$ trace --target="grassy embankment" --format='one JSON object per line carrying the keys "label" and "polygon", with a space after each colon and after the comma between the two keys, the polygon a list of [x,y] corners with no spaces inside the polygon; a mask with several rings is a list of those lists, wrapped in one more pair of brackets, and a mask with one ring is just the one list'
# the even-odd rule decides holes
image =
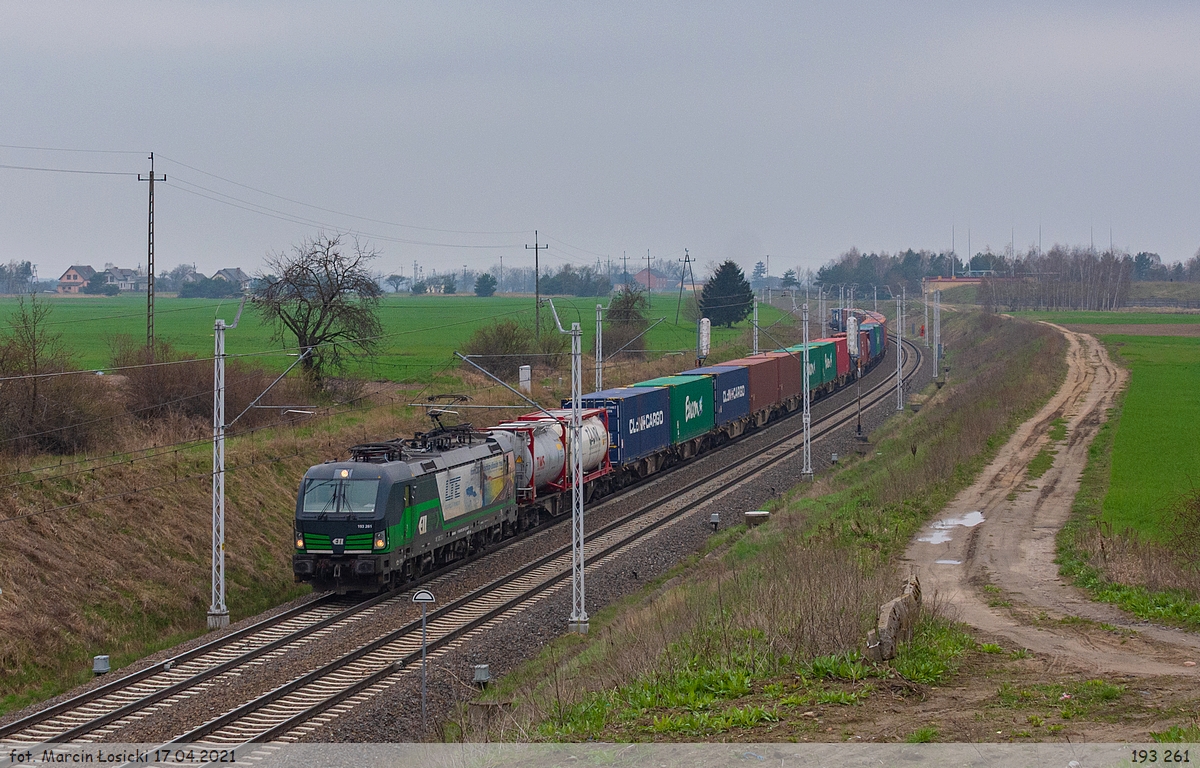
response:
{"label": "grassy embankment", "polygon": [[[89,678],[90,656],[106,652],[115,668],[204,632],[209,599],[211,452],[204,440],[168,450],[156,447],[180,442],[180,429],[196,432],[195,424],[142,422],[126,417],[114,421],[105,453],[87,456],[17,456],[0,459],[0,714],[54,695]],[[422,400],[425,394],[447,390],[445,377],[407,391],[390,386],[370,385],[369,390],[382,390],[358,405],[318,409],[318,415],[304,423],[232,437],[227,444],[228,603],[235,621],[307,592],[291,582],[292,504],[300,477],[309,465],[343,455],[349,445],[429,428],[422,411],[402,405]],[[412,353],[428,360],[446,357],[479,323],[485,321],[494,304],[473,297],[406,297],[384,305],[387,327],[419,341]],[[50,329],[91,364],[100,365],[109,353],[104,333],[142,333],[140,305],[127,298],[54,300]],[[202,354],[212,338],[202,333],[189,337],[191,326],[206,328],[218,302],[193,302],[187,311],[160,314],[159,335]],[[611,386],[674,372],[693,364],[690,355],[656,357],[627,366],[610,367],[605,379]],[[455,371],[451,391],[471,393],[477,404],[513,404],[516,400],[481,376]],[[569,392],[553,378],[535,383],[534,397],[546,405],[557,404]],[[230,334],[229,352],[238,352],[232,335],[245,329],[248,339],[242,350],[254,344],[270,345],[266,330],[250,319]],[[734,357],[742,352],[742,326],[720,332]],[[502,420],[505,411],[478,411],[467,417],[482,426]],[[231,320],[236,304],[223,302],[221,314]]]}
{"label": "grassy embankment", "polygon": [[[1188,494],[1195,494],[1200,476],[1200,446],[1188,428],[1200,421],[1200,406],[1195,397],[1195,386],[1200,377],[1200,347],[1193,338],[1113,335],[1101,337],[1115,360],[1131,368],[1129,387],[1092,445],[1070,522],[1059,535],[1058,551],[1063,573],[1090,592],[1095,599],[1115,604],[1143,619],[1200,629],[1200,575],[1195,566],[1200,555],[1195,530],[1200,520],[1200,509],[1188,515],[1184,504]],[[1160,316],[1151,316],[1150,322],[1161,322]]]}
{"label": "grassy embankment", "polygon": [[[110,654],[115,669],[155,651],[204,633],[209,599],[211,450],[204,444],[159,454],[135,453],[94,458],[47,472],[4,472],[0,552],[0,713],[55,695],[88,679],[92,654]],[[310,591],[292,583],[290,562],[293,502],[299,478],[309,465],[344,453],[345,446],[363,439],[392,436],[394,428],[417,422],[410,408],[362,407],[310,425],[271,429],[230,440],[227,445],[227,602],[235,621]],[[79,507],[42,513],[44,509],[80,503]]]}
{"label": "grassy embankment", "polygon": [[[351,372],[358,377],[405,382],[428,381],[447,371],[453,374],[459,366],[451,352],[462,347],[478,326],[492,319],[516,318],[533,324],[533,297],[513,296],[428,295],[388,294],[380,303],[380,319],[384,330],[377,356]],[[145,298],[133,294],[114,297],[37,297],[54,307],[48,329],[59,334],[81,368],[102,368],[110,364],[112,339],[119,335],[145,339]],[[169,341],[177,350],[203,357],[212,356],[214,316],[232,322],[239,300],[185,299],[163,297],[156,303],[156,337]],[[648,317],[667,319],[648,333],[646,347],[661,354],[695,349],[695,326],[683,317],[675,324],[676,295],[653,294]],[[280,351],[281,345],[272,339],[271,329],[260,322],[256,307],[248,304],[238,328],[226,334],[226,350],[230,355]],[[584,335],[584,349],[591,350],[595,328],[595,306],[599,298],[562,297],[553,299],[563,323],[580,322]],[[713,348],[739,346],[750,324],[746,321],[729,328],[713,328]],[[760,308],[760,326],[765,328],[785,315],[781,311],[764,303]],[[261,357],[262,365],[281,371],[295,359],[277,354]],[[16,297],[1,297],[0,317],[7,317],[16,305]],[[543,307],[543,323],[551,323],[549,307]],[[627,365],[618,359],[610,365],[615,372]]]}
{"label": "grassy embankment", "polygon": [[947,317],[944,332],[954,374],[942,391],[933,390],[919,413],[899,415],[872,437],[874,455],[854,461],[811,486],[797,486],[772,504],[772,521],[749,531],[739,526],[712,537],[707,548],[654,585],[594,615],[590,636],[560,638],[489,691],[489,698],[515,700],[518,729],[504,736],[551,740],[702,739],[723,733],[734,739],[830,738],[817,730],[814,708],[854,704],[884,689],[900,697],[947,678],[970,655],[998,650],[979,647],[960,627],[934,613],[920,623],[914,639],[889,667],[865,662],[857,653],[881,603],[896,594],[895,561],[919,526],[971,480],[1010,433],[1057,389],[1065,370],[1063,338],[1048,328],[971,313]]}

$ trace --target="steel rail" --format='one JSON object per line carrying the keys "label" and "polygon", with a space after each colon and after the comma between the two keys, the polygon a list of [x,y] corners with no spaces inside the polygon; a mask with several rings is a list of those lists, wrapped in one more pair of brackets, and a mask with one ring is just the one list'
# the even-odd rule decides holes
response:
{"label": "steel rail", "polygon": [[[421,622],[413,621],[344,656],[272,690],[172,740],[171,744],[196,742],[369,655],[418,631]],[[752,461],[760,462],[722,484],[727,486],[739,483],[788,458],[790,451],[761,463],[761,454],[779,447],[796,438],[801,431],[793,431],[752,454],[706,475],[592,532],[592,541],[632,522],[650,510],[706,485]],[[272,725],[242,743],[262,742],[276,738],[407,667],[421,656],[414,651],[379,668],[374,672],[282,721]],[[561,582],[570,571],[561,570],[516,596],[503,601],[430,642],[428,648],[437,650]],[[430,623],[435,623],[569,553],[569,545],[565,545],[437,609],[427,617]],[[649,534],[708,501],[704,498],[688,503],[640,528],[587,558],[588,563],[594,563],[639,541]],[[848,403],[820,419],[823,429],[813,437],[823,437],[852,420],[855,404]],[[892,383],[886,378],[868,391],[868,408],[890,397]],[[903,378],[910,379],[919,371],[923,354],[910,342],[906,342],[905,362],[915,353],[915,363]]]}
{"label": "steel rail", "polygon": [[[404,585],[403,593],[385,592],[241,654],[206,668],[195,674],[116,707],[86,722],[59,732],[48,739],[42,734],[38,738],[39,743],[55,743],[71,741],[231,670],[329,627],[383,602],[397,599],[407,591],[477,559],[529,537],[562,521],[552,519],[502,543],[500,547],[486,548],[474,556],[455,562]],[[329,594],[320,598],[234,632],[176,656],[0,727],[0,739],[13,736],[134,685],[156,674],[164,673],[179,665],[210,654],[337,600],[338,596]],[[665,503],[745,463],[748,457],[716,471],[709,476],[665,496],[593,534],[598,535],[642,514],[649,508]],[[506,583],[559,556],[556,551],[509,575]],[[674,467],[664,473],[658,473],[622,488],[614,497],[630,492],[669,473]],[[763,448],[769,450],[796,436],[794,432]],[[886,381],[868,390],[870,395],[886,386]],[[816,423],[826,421],[839,411],[835,411]],[[490,588],[502,586],[494,582]]]}

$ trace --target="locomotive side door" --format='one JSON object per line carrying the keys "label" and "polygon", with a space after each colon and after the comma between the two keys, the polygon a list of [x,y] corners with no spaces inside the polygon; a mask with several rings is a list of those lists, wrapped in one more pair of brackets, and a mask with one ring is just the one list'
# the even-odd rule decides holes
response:
{"label": "locomotive side door", "polygon": [[405,542],[411,542],[416,530],[416,515],[414,499],[414,490],[412,482],[404,485],[403,498],[402,529]]}

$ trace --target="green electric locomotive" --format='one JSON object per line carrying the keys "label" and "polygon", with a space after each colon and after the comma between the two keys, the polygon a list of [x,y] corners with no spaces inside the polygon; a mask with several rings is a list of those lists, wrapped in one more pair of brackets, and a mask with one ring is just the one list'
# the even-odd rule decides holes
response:
{"label": "green electric locomotive", "polygon": [[370,592],[389,588],[473,553],[537,523],[536,513],[518,507],[516,495],[518,437],[504,433],[479,434],[467,429],[442,429],[410,439],[353,446],[350,460],[329,462],[309,468],[301,484],[296,504],[293,568],[296,581],[311,582],[316,589]]}

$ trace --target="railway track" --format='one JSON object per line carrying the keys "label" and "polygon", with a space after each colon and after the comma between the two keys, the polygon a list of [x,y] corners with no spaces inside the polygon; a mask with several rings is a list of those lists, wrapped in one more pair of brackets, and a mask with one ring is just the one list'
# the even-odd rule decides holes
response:
{"label": "railway track", "polygon": [[[389,604],[409,600],[409,592],[386,593],[364,601],[330,595],[257,623],[0,728],[0,743],[99,742],[126,723],[205,692],[223,675],[254,664],[263,664],[298,644],[315,641],[347,621],[361,621]],[[321,723],[315,721],[327,712],[329,720],[391,685],[390,677],[419,658],[419,621],[405,625],[320,668],[299,677],[178,737],[175,742],[241,743],[279,738],[294,740]],[[800,433],[799,429],[777,439],[759,451],[645,505],[590,534],[586,550],[588,565],[595,565],[642,541],[649,534],[712,498],[712,494],[698,490],[717,482],[727,489],[787,457]],[[444,649],[505,614],[544,596],[569,574],[570,549],[566,545],[434,611],[429,617],[430,650]],[[855,408],[851,403],[812,423],[815,439],[850,421]],[[893,379],[886,377],[863,394],[867,408],[890,395]],[[905,343],[906,381],[919,368],[921,353],[917,346]],[[419,583],[430,583],[463,562],[423,577]],[[651,511],[679,504],[654,516]],[[538,526],[529,536],[549,526]]]}
{"label": "railway track", "polygon": [[[171,743],[199,742],[228,745],[273,741],[295,742],[316,728],[379,694],[395,683],[399,675],[420,661],[421,621],[411,622],[346,655],[291,681],[176,738]],[[742,481],[789,457],[802,439],[799,430],[775,440],[763,450],[707,475],[588,534],[585,550],[585,564],[595,567],[637,544],[653,532],[728,491]],[[436,655],[510,614],[545,597],[559,585],[564,585],[570,572],[570,545],[565,545],[486,585],[431,612],[427,617],[428,649]],[[851,402],[813,425],[815,439],[851,423],[857,406]],[[886,379],[865,392],[865,408],[892,397],[894,383]],[[909,346],[906,381],[919,369],[921,352],[914,344]],[[715,494],[709,490],[714,484],[723,489]]]}

